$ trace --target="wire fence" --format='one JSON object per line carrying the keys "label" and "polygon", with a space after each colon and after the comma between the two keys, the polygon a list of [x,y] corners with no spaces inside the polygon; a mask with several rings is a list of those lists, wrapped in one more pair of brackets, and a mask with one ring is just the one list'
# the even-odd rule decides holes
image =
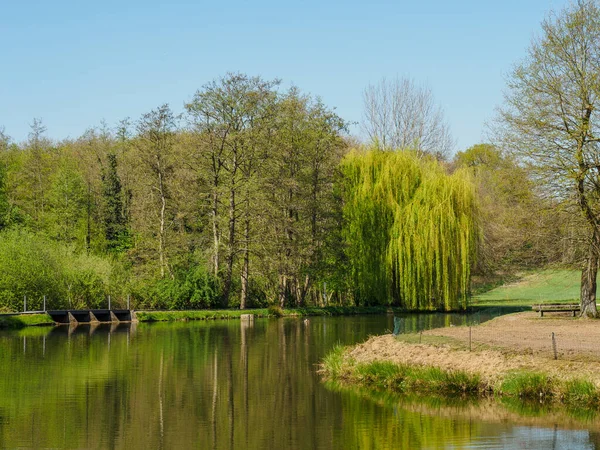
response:
{"label": "wire fence", "polygon": [[506,316],[489,323],[490,319],[503,316],[512,311],[501,308],[491,308],[470,314],[433,314],[426,316],[411,317],[410,315],[402,315],[394,317],[394,335],[411,335],[403,337],[413,342],[427,344],[454,346],[472,351],[497,350],[510,354],[526,355],[556,360],[587,361],[600,361],[600,321],[573,318],[571,313],[565,312],[546,314],[542,317],[533,312],[525,314]]}

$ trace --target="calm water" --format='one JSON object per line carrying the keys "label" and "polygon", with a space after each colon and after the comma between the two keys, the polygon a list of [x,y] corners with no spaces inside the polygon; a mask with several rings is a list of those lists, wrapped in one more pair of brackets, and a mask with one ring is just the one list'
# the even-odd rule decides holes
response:
{"label": "calm water", "polygon": [[[353,392],[322,384],[316,371],[319,360],[337,343],[352,344],[371,335],[389,332],[394,328],[393,316],[371,316],[367,317],[311,318],[308,326],[295,319],[260,319],[251,323],[236,321],[195,322],[94,328],[81,326],[71,331],[66,327],[0,333],[0,448],[19,448],[312,449],[482,448],[600,448],[600,438],[593,418],[574,419],[554,413],[540,417],[540,411],[519,410],[519,406],[484,404],[456,405],[433,399],[419,400]],[[464,317],[430,315],[405,318],[402,327],[409,331],[464,322]]]}

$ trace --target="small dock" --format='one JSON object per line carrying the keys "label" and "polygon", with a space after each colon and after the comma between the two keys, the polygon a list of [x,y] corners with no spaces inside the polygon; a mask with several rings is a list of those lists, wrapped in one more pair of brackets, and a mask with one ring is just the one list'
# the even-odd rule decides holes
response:
{"label": "small dock", "polygon": [[123,323],[137,322],[135,311],[131,310],[101,309],[97,309],[93,310],[63,310],[45,311],[57,324],[88,324],[111,323]]}

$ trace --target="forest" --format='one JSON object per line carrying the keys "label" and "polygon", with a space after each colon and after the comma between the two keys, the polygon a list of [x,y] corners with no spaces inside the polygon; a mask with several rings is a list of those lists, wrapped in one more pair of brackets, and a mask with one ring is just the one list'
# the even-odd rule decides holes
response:
{"label": "forest", "polygon": [[[432,109],[431,92],[409,80],[384,81],[365,90],[365,129],[369,138],[362,143],[348,133],[349,123],[315,97],[294,88],[282,92],[280,82],[232,72],[198,89],[180,115],[164,104],[136,119],[125,119],[113,126],[103,123],[77,138],[56,142],[48,139],[42,119],[33,119],[27,141],[15,142],[2,130],[0,141],[0,310],[18,311],[27,296],[29,309],[40,309],[45,295],[50,308],[88,308],[105,306],[109,294],[114,304],[153,309],[250,308],[275,304],[284,307],[338,305],[391,305],[420,310],[466,308],[472,288],[504,278],[517,270],[551,264],[571,265],[582,259],[574,234],[581,220],[537,188],[523,164],[497,146],[483,143],[451,155],[452,140],[440,110]],[[388,96],[402,102],[407,111],[389,110],[413,117],[408,123],[380,121]]]}

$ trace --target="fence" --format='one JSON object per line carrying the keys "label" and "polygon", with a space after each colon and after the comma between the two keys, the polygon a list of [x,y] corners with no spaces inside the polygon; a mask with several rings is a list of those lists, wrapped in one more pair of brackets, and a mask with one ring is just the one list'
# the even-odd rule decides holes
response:
{"label": "fence", "polygon": [[[496,308],[488,310],[482,310],[472,314],[433,314],[424,317],[407,315],[394,317],[394,334],[411,334],[411,342],[432,343],[436,344],[444,343],[473,351],[489,349],[518,354],[536,356],[550,359],[580,361],[600,361],[600,325],[599,321],[574,318],[568,313],[547,314],[542,319],[534,312],[523,315],[508,315],[506,310]],[[506,316],[488,323],[490,319],[506,315]]]}
{"label": "fence", "polygon": [[[12,313],[39,313],[54,309],[50,301],[49,303],[45,295],[38,299],[31,299],[31,297],[23,296],[23,307],[22,311],[15,311]],[[128,295],[124,301],[122,300],[115,303],[110,295],[106,298],[104,305],[100,304],[94,307],[77,308],[76,306],[68,309],[106,309],[111,310],[113,306],[115,306],[120,309],[124,309],[131,310],[131,295]]]}

